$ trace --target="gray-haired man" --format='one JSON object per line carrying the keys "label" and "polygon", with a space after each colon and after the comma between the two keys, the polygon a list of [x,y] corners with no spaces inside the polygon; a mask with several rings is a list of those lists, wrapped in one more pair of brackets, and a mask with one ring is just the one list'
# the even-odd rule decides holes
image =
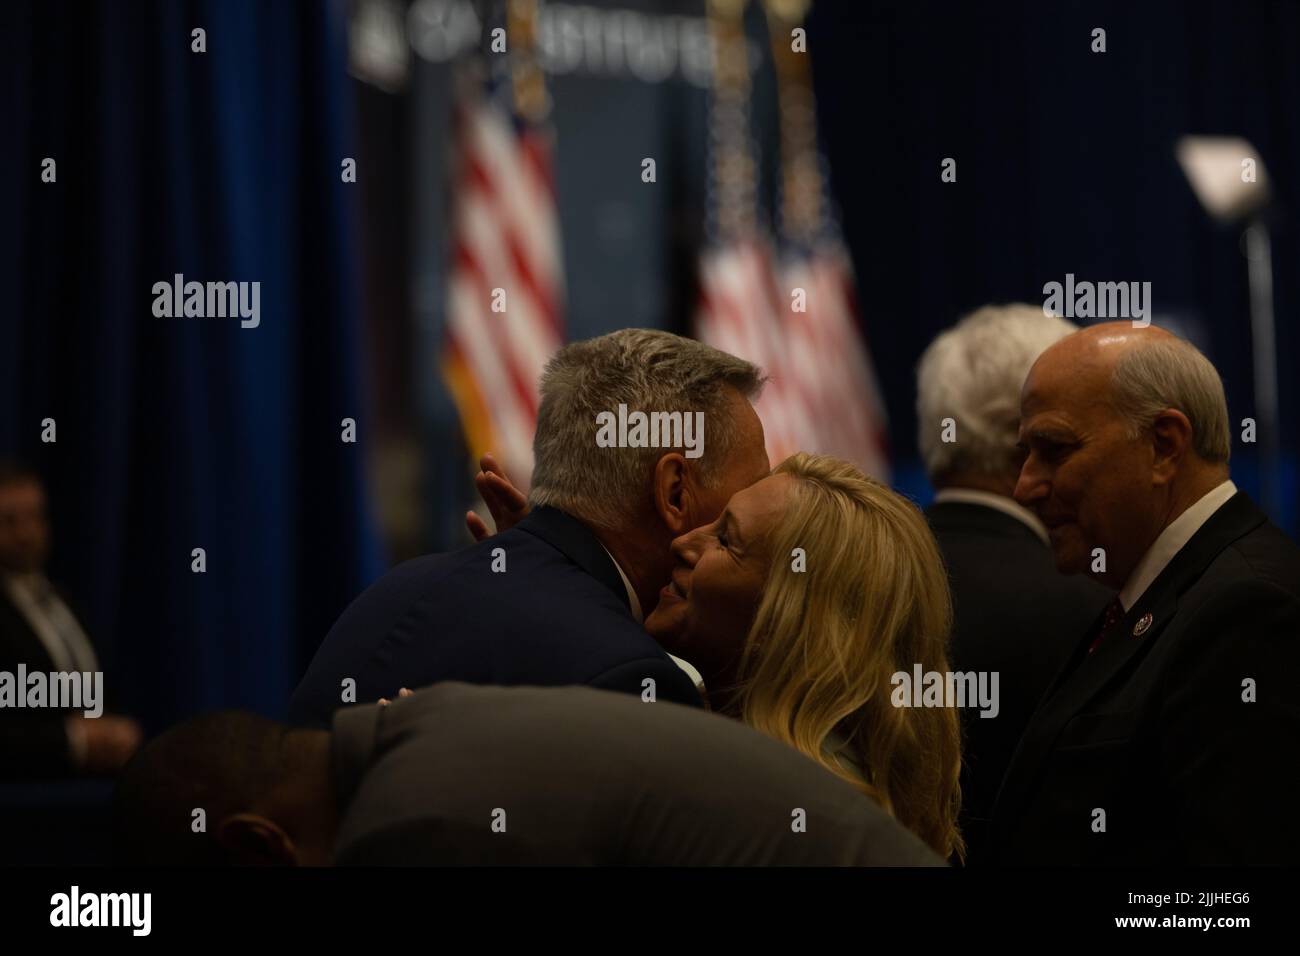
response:
{"label": "gray-haired man", "polygon": [[1035,515],[1011,498],[1024,454],[1017,449],[1020,391],[1028,370],[1044,349],[1076,330],[1072,324],[1031,305],[984,306],[935,338],[918,364],[918,438],[927,471],[938,494],[926,513],[948,567],[954,603],[952,658],[957,671],[998,673],[998,711],[990,718],[968,710],[965,721],[962,828],[968,844],[967,866],[988,862],[987,832],[995,798],[1014,749],[1036,706],[1075,643],[1108,600],[1106,589],[1085,578],[1062,575],[1055,570],[1047,532]]}
{"label": "gray-haired man", "polygon": [[1057,565],[1064,572],[1086,572],[1119,591],[1112,604],[1082,640],[1024,734],[998,799],[992,835],[1003,862],[1114,865],[1264,863],[1293,865],[1300,846],[1300,817],[1295,813],[1295,742],[1300,733],[1300,551],[1228,478],[1231,432],[1222,382],[1212,364],[1190,344],[1156,327],[1107,322],[1073,334],[1045,351],[1031,370],[1022,393],[1021,439],[1028,452],[1014,495],[1047,525]]}
{"label": "gray-haired man", "polygon": [[[289,716],[296,722],[323,725],[340,705],[393,696],[402,686],[417,687],[446,680],[502,685],[586,685],[699,706],[695,682],[646,634],[639,621],[653,608],[670,575],[672,538],[715,519],[731,495],[765,476],[769,469],[761,424],[750,403],[763,384],[757,367],[690,339],[657,330],[624,330],[564,347],[550,360],[542,378],[530,515],[514,528],[458,552],[419,558],[394,569],[351,604],[327,636],[292,699]],[[634,412],[645,416],[646,428],[624,426],[602,432],[602,421],[630,421]]]}

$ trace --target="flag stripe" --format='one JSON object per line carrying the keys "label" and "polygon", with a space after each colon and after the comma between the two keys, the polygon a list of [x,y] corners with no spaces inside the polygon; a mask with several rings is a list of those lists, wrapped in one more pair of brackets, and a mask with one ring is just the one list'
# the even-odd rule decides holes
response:
{"label": "flag stripe", "polygon": [[[453,113],[454,153],[446,338],[443,367],[473,453],[495,451],[516,483],[526,490],[532,475],[531,447],[538,407],[537,383],[546,362],[564,340],[562,305],[563,274],[549,136],[515,116],[505,98],[510,84],[460,83]],[[498,301],[505,309],[492,311]],[[505,296],[493,299],[498,288]]]}

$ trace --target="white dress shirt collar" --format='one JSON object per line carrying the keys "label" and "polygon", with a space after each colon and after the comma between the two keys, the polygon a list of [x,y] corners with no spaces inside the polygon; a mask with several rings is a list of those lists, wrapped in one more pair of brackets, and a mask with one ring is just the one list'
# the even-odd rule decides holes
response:
{"label": "white dress shirt collar", "polygon": [[1034,514],[1009,497],[985,491],[965,488],[945,488],[936,492],[934,503],[954,503],[969,504],[991,508],[1014,518],[1028,527],[1045,544],[1050,545],[1049,535],[1044,525]]}
{"label": "white dress shirt collar", "polygon": [[94,649],[77,619],[42,572],[0,575],[0,582],[10,599],[48,654],[56,672],[93,672],[99,669]]}
{"label": "white dress shirt collar", "polygon": [[629,579],[615,558],[602,543],[602,547],[614,565],[626,590],[632,615],[639,625],[644,623],[643,611],[635,591]]}
{"label": "white dress shirt collar", "polygon": [[1226,480],[1203,496],[1167,526],[1137,564],[1119,594],[1120,601],[1126,613],[1135,604],[1175,556],[1214,513],[1236,494],[1237,488],[1231,480]]}

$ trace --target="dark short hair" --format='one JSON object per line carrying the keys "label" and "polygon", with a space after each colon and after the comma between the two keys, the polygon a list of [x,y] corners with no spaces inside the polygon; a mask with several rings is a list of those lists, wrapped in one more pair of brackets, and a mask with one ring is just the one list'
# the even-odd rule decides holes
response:
{"label": "dark short hair", "polygon": [[[245,711],[222,711],[189,719],[152,740],[126,765],[117,782],[113,800],[114,854],[118,863],[129,865],[224,865],[230,862],[215,833],[221,821],[232,814],[248,811],[283,778],[286,772],[284,748],[287,726]],[[204,810],[206,832],[193,832],[194,810]]]}

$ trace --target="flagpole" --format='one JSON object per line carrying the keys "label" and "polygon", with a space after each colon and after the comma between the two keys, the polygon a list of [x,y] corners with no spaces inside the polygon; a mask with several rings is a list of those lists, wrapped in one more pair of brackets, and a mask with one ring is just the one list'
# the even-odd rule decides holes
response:
{"label": "flagpole", "polygon": [[1280,446],[1278,434],[1279,410],[1270,233],[1262,216],[1256,216],[1243,232],[1244,252],[1248,262],[1248,278],[1251,318],[1256,430],[1258,438],[1261,500],[1266,511],[1276,517],[1280,514]]}

